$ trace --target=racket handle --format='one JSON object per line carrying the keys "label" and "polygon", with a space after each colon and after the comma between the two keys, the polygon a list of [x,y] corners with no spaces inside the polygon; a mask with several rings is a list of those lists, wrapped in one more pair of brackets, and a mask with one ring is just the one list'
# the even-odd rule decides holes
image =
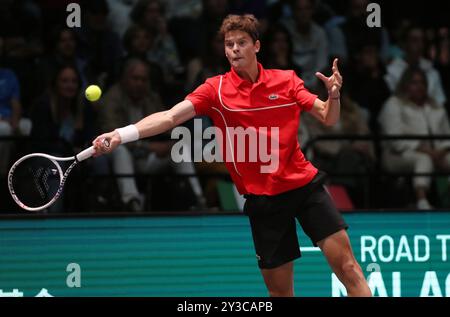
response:
{"label": "racket handle", "polygon": [[[88,148],[79,153],[75,156],[75,159],[79,162],[80,162],[93,156],[94,152],[95,154],[94,146],[92,146]],[[110,145],[110,144],[109,140],[105,139],[103,139],[102,142],[104,146],[109,147]]]}
{"label": "racket handle", "polygon": [[80,162],[86,159],[91,157],[95,152],[94,147],[92,146],[88,148],[77,154],[75,157],[78,162]]}

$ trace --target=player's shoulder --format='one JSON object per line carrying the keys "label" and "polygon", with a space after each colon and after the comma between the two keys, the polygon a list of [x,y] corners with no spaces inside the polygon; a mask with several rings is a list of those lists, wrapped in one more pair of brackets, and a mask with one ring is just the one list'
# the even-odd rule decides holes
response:
{"label": "player's shoulder", "polygon": [[290,81],[294,79],[292,78],[298,77],[294,70],[273,69],[265,69],[266,77],[271,79],[271,80],[275,79],[279,81]]}
{"label": "player's shoulder", "polygon": [[219,75],[213,76],[206,79],[204,83],[207,84],[212,85],[210,86],[217,87],[219,84],[222,76],[223,77],[227,75],[225,74],[221,74]]}
{"label": "player's shoulder", "polygon": [[292,76],[293,73],[296,73],[293,70],[289,69],[280,69],[272,68],[271,68],[264,69],[264,71],[269,74],[274,74],[282,76]]}

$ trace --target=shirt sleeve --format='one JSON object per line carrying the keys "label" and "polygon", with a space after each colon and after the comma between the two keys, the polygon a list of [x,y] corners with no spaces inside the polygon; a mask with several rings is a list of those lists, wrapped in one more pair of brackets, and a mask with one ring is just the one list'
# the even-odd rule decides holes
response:
{"label": "shirt sleeve", "polygon": [[212,85],[207,81],[198,87],[191,93],[185,97],[185,100],[191,101],[194,106],[195,111],[197,115],[208,115],[210,107],[215,102],[216,93]]}
{"label": "shirt sleeve", "polygon": [[302,110],[309,111],[312,109],[314,103],[318,96],[317,95],[310,92],[306,89],[304,85],[304,81],[301,79],[292,71],[292,80],[293,92],[295,100]]}

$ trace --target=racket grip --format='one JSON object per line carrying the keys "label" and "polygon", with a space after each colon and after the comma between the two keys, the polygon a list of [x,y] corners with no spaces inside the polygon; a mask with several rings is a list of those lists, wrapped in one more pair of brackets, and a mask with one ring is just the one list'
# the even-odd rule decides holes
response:
{"label": "racket grip", "polygon": [[77,154],[75,157],[78,162],[80,162],[86,159],[91,157],[95,152],[94,147],[92,146],[88,148]]}

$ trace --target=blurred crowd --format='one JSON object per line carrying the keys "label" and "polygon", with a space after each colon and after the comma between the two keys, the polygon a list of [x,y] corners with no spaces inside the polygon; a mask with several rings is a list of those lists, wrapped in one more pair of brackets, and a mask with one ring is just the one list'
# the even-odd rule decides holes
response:
{"label": "blurred crowd", "polygon": [[[228,71],[229,66],[224,54],[223,41],[217,32],[224,17],[231,13],[252,13],[260,20],[262,49],[258,57],[265,68],[293,69],[304,81],[308,89],[325,99],[327,93],[314,72],[330,73],[332,58],[338,57],[344,84],[341,94],[341,120],[336,126],[325,127],[303,112],[298,140],[314,164],[331,175],[329,182],[343,187],[356,208],[377,208],[390,207],[427,209],[449,207],[450,135],[449,114],[450,74],[450,40],[449,27],[441,1],[432,1],[409,8],[392,1],[380,1],[382,22],[381,27],[368,28],[367,21],[369,0],[326,1],[322,0],[15,0],[1,0],[0,5],[0,138],[0,174],[3,180],[11,162],[26,153],[38,151],[60,156],[72,155],[90,144],[96,135],[137,121],[148,114],[167,109],[181,100],[207,78]],[[64,204],[59,211],[102,210],[160,211],[173,210],[227,210],[228,200],[236,197],[225,170],[221,163],[175,163],[169,158],[173,141],[168,134],[121,146],[113,154],[86,162],[86,166],[74,171],[63,198]],[[74,2],[81,5],[81,27],[67,28],[67,5]],[[84,89],[91,84],[99,85],[104,93],[100,101],[91,103],[83,97]],[[448,139],[413,139],[382,141],[385,135],[449,136]],[[312,141],[322,136],[336,136],[334,140]],[[1,209],[13,207],[5,203],[3,184]],[[387,177],[391,173],[403,172],[406,176]],[[208,118],[202,118],[204,128],[211,125]],[[191,120],[184,125],[192,130]],[[431,178],[430,173],[442,173]],[[409,178],[408,173],[419,174]]]}

